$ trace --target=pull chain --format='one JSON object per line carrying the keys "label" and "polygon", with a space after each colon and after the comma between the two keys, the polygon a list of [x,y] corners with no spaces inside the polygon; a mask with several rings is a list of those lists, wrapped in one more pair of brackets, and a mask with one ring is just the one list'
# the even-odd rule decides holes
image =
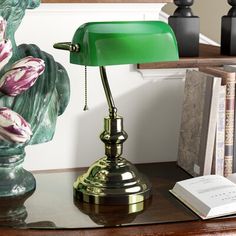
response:
{"label": "pull chain", "polygon": [[88,96],[87,85],[87,66],[85,66],[85,105],[83,110],[86,111],[88,110],[88,104],[87,100]]}

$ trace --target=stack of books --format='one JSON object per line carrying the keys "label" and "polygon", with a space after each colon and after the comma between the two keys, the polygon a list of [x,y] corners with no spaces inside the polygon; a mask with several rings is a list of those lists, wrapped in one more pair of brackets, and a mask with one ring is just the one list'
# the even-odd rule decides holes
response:
{"label": "stack of books", "polygon": [[177,164],[194,177],[204,175],[214,174],[228,176],[236,171],[236,156],[235,139],[234,135],[236,126],[235,121],[235,98],[236,66],[226,66],[223,68],[208,67],[199,69],[199,71],[193,70],[188,70],[186,74],[184,98],[181,123],[180,131],[178,157]]}

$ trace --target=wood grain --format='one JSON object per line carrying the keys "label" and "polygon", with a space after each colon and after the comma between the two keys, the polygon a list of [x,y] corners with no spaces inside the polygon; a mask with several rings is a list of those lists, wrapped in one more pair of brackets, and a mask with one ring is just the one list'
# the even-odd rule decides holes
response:
{"label": "wood grain", "polygon": [[213,235],[220,235],[229,236],[236,235],[236,220],[231,218],[231,219],[224,218],[226,219],[219,219],[207,221],[202,221],[182,223],[177,223],[169,224],[137,226],[117,228],[93,229],[79,229],[67,230],[63,229],[59,230],[35,230],[5,229],[1,229],[0,232],[1,236],[58,236],[109,236],[113,235],[118,236],[177,236],[193,236],[200,235],[204,236]]}
{"label": "wood grain", "polygon": [[180,60],[179,61],[169,62],[157,62],[153,63],[139,64],[138,67],[140,69],[158,69],[177,68],[193,68],[204,67],[215,66],[232,65],[236,64],[236,57],[234,56],[226,56],[220,55],[220,48],[216,46],[201,44],[200,45],[200,53],[199,57],[186,57],[180,58]]}

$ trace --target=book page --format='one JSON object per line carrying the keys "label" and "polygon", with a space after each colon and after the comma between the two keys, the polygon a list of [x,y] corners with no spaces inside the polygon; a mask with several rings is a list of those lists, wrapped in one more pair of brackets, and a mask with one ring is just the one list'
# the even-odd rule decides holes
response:
{"label": "book page", "polygon": [[205,217],[212,217],[214,213],[215,216],[220,215],[236,211],[236,185],[229,180],[221,176],[215,175],[209,175],[177,182],[173,189],[173,191],[179,198],[187,203],[195,209],[202,215]]}

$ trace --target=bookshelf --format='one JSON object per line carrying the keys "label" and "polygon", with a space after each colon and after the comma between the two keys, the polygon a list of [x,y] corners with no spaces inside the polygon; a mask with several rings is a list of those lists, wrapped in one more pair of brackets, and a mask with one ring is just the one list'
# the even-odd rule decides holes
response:
{"label": "bookshelf", "polygon": [[138,65],[138,69],[158,69],[189,68],[197,68],[201,67],[218,66],[228,65],[231,64],[231,65],[236,64],[236,56],[226,56],[220,55],[220,47],[216,46],[208,45],[204,44],[200,44],[200,53],[199,57],[186,57],[182,58],[181,57],[179,61],[171,62],[162,62],[154,63],[140,64]]}

